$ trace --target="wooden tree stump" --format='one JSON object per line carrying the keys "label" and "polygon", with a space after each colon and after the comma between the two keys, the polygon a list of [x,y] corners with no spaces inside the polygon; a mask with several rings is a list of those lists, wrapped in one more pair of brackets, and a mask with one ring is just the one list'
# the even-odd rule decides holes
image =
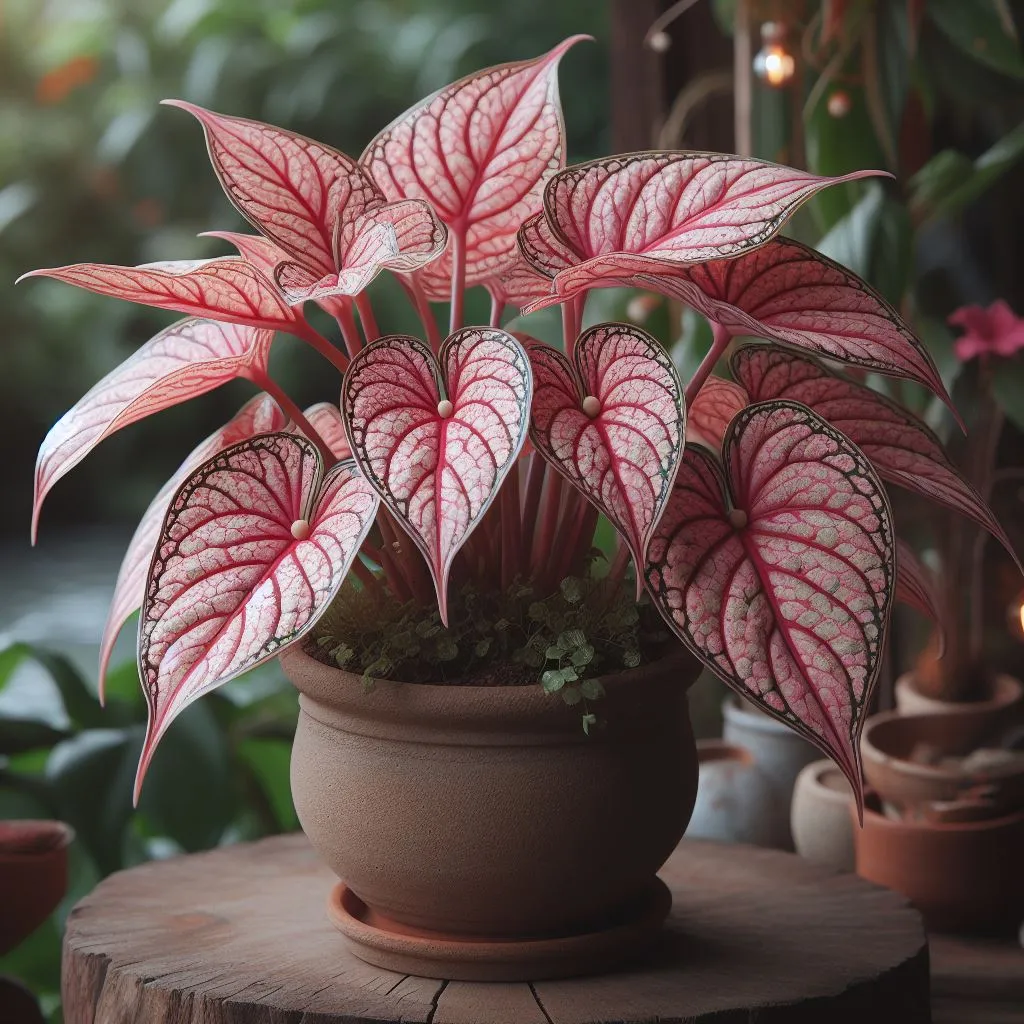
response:
{"label": "wooden tree stump", "polygon": [[648,965],[604,976],[527,984],[479,984],[437,981],[390,973],[356,960],[326,917],[325,902],[334,880],[301,835],[297,834],[146,865],[110,877],[72,911],[65,934],[63,978],[64,1011],[66,1024],[337,1024],[363,1021],[432,1024],[590,1024],[598,1022],[711,1022],[715,1024],[861,1024],[875,1020],[928,1023],[928,949],[918,916],[898,897],[848,875],[837,875],[779,851],[683,841],[661,874],[675,895],[662,949]]}

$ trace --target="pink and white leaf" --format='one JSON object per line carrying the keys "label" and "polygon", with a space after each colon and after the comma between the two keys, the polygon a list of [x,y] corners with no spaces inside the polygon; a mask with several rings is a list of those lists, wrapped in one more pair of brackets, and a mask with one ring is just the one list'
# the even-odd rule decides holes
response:
{"label": "pink and white leaf", "polygon": [[228,197],[248,221],[319,279],[336,271],[335,238],[340,221],[352,222],[372,207],[383,204],[384,197],[360,165],[345,154],[303,136],[261,122],[218,114],[183,101],[169,100],[164,102],[188,111],[200,121],[204,129],[212,165]]}
{"label": "pink and white leaf", "polygon": [[41,444],[36,461],[32,534],[34,543],[42,503],[53,485],[91,452],[100,442],[113,433],[148,416],[212,390],[235,378],[257,378],[266,373],[273,333],[210,320],[185,319],[160,332],[104,378],[53,426]]}
{"label": "pink and white leaf", "polygon": [[897,562],[897,572],[894,599],[911,607],[936,624],[939,631],[939,647],[938,656],[941,657],[945,647],[945,630],[943,618],[940,610],[941,606],[935,579],[931,571],[921,562],[913,548],[903,539],[897,538],[896,544]]}
{"label": "pink and white leaf", "polygon": [[551,280],[535,271],[518,250],[512,257],[509,265],[489,278],[486,287],[494,302],[503,307],[510,305],[518,307],[548,295],[552,287]]}
{"label": "pink and white leaf", "polygon": [[200,237],[211,237],[223,240],[233,246],[241,257],[270,281],[274,280],[276,268],[281,263],[291,259],[290,255],[268,238],[258,235],[227,231],[209,231],[200,233]]}
{"label": "pink and white leaf", "polygon": [[575,255],[574,266],[557,274],[558,291],[571,294],[590,286],[596,278],[613,273],[657,272],[661,268],[732,258],[769,240],[798,206],[826,187],[883,172],[861,171],[830,179],[759,160],[720,154],[651,152],[606,158],[567,168],[551,177],[544,190],[544,205],[552,230]]}
{"label": "pink and white leaf", "polygon": [[334,296],[354,297],[363,291],[383,268],[407,273],[435,260],[443,249],[447,232],[426,203],[409,200],[376,207],[353,221],[341,224],[335,246],[336,269],[318,279],[304,264],[290,259],[280,263],[275,270],[275,280],[292,305],[311,299],[319,301]]}
{"label": "pink and white leaf", "polygon": [[714,450],[721,450],[730,421],[750,402],[747,393],[740,385],[716,376],[709,376],[688,409],[687,439],[700,443]]}
{"label": "pink and white leaf", "polygon": [[643,587],[643,572],[649,540],[669,498],[682,454],[686,430],[686,413],[682,386],[671,360],[656,340],[638,327],[624,324],[599,324],[580,335],[571,361],[556,349],[537,343],[528,348],[535,384],[529,435],[537,451],[612,522],[624,539],[636,563],[638,593]]}
{"label": "pink and white leaf", "polygon": [[[562,271],[574,267],[580,260],[580,255],[569,246],[555,231],[545,213],[541,212],[523,223],[517,235],[517,244],[526,263],[540,274],[553,279]],[[561,296],[552,296],[546,304],[551,304],[562,301]]]}
{"label": "pink and white leaf", "polygon": [[131,267],[101,264],[80,264],[57,268],[32,271],[22,277],[48,277],[78,286],[96,293],[146,305],[263,329],[302,332],[305,325],[280,294],[272,282],[246,260],[234,257],[221,257],[199,261],[176,261]]}
{"label": "pink and white leaf", "polygon": [[264,434],[233,446],[202,465],[179,488],[168,509],[150,572],[140,620],[139,668],[149,707],[147,733],[136,782],[136,798],[155,747],[172,720],[194,700],[282,651],[309,631],[335,595],[375,517],[379,499],[351,461],[340,462],[326,472],[316,446],[295,434]]}
{"label": "pink and white leaf", "polygon": [[305,417],[325,442],[335,457],[339,459],[347,459],[353,457],[339,406],[328,402],[315,403],[304,411]]}
{"label": "pink and white leaf", "polygon": [[647,583],[655,605],[685,645],[724,682],[765,711],[788,724],[833,758],[851,783],[860,808],[863,802],[859,741],[864,715],[879,672],[896,572],[891,516],[883,486],[860,449],[808,408],[791,402],[772,401],[751,405],[738,414],[724,440],[724,473],[716,457],[698,445],[687,447],[671,500],[650,544]]}
{"label": "pink and white leaf", "polygon": [[[558,93],[557,66],[564,53],[584,36],[571,37],[540,58],[495,66],[473,74],[449,85],[399,116],[370,143],[360,160],[389,199],[420,199],[429,202],[453,234],[465,239],[466,284],[484,284],[505,265],[516,246],[516,234],[522,222],[540,210],[543,185],[550,174],[564,165],[564,126]],[[451,244],[429,277],[451,280]]]}
{"label": "pink and white leaf", "polygon": [[520,451],[526,437],[533,385],[528,358],[519,341],[500,329],[468,328],[451,335],[443,344],[436,361],[427,345],[412,337],[388,336],[365,347],[353,360],[343,384],[342,409],[354,458],[385,504],[424,555],[434,579],[442,621],[447,621],[447,581],[454,556],[481,520]]}
{"label": "pink and white leaf", "polygon": [[1010,539],[982,497],[949,460],[939,439],[925,424],[894,401],[865,386],[831,372],[814,359],[768,346],[750,345],[737,350],[732,362],[733,375],[745,386],[752,400],[781,399],[800,402],[814,409],[859,446],[884,480],[915,492],[956,511],[989,531],[1017,561]]}
{"label": "pink and white leaf", "polygon": [[269,395],[261,394],[249,400],[231,420],[200,443],[186,458],[179,468],[153,499],[144,513],[131,539],[119,570],[100,645],[99,678],[99,695],[102,703],[104,697],[106,672],[117,637],[125,622],[142,605],[149,566],[157,546],[164,518],[172,498],[184,480],[200,466],[222,450],[257,434],[283,430],[289,425],[288,418]]}

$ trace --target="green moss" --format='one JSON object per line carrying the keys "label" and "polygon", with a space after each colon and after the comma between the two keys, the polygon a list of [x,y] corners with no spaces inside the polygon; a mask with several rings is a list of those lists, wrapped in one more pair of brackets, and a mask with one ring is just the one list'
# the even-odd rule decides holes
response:
{"label": "green moss", "polygon": [[507,593],[481,592],[471,585],[451,594],[448,629],[441,625],[438,611],[414,603],[400,604],[382,588],[364,589],[347,583],[313,632],[308,648],[319,659],[363,676],[370,686],[373,679],[472,685],[542,685],[547,692],[560,694],[567,704],[580,705],[585,730],[597,723],[588,703],[602,695],[596,676],[638,666],[661,656],[672,637],[646,602],[638,604],[630,584],[613,590],[602,580],[567,578],[555,593],[540,598],[531,586],[516,584]]}

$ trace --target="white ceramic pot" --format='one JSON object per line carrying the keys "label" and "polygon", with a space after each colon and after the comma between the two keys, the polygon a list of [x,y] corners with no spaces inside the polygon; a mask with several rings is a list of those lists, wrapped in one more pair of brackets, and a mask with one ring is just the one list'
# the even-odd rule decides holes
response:
{"label": "white ceramic pot", "polygon": [[768,780],[773,797],[771,803],[773,818],[770,842],[764,844],[785,850],[794,850],[790,828],[790,808],[793,790],[797,776],[806,765],[820,758],[820,752],[791,729],[745,702],[741,703],[731,696],[724,701],[723,710],[724,723],[723,738],[726,742],[743,747],[750,751],[758,767]]}
{"label": "white ceramic pot", "polygon": [[802,769],[795,783],[791,808],[791,831],[797,853],[805,859],[851,873],[855,868],[855,855],[852,812],[853,796],[850,785],[841,772],[829,759],[813,761]]}
{"label": "white ceramic pot", "polygon": [[771,845],[777,816],[771,784],[756,764],[750,752],[744,748],[718,740],[702,740],[697,743],[699,771],[697,799],[686,834],[687,838],[707,839],[731,843],[742,843],[765,846]]}

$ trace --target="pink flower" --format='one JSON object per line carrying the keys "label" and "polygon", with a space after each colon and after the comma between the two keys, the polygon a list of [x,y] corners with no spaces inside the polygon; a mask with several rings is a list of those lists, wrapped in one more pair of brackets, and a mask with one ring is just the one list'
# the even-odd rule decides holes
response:
{"label": "pink flower", "polygon": [[965,332],[955,343],[955,354],[962,362],[983,355],[1011,356],[1024,347],[1024,319],[1019,318],[1004,300],[997,300],[987,309],[977,306],[962,307],[949,316],[948,323],[962,327]]}

